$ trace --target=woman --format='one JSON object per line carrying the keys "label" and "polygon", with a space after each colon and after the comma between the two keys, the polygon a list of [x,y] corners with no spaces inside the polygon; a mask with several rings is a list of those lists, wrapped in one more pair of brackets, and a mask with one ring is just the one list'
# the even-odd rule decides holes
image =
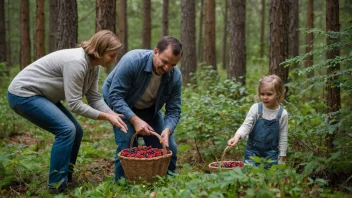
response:
{"label": "woman", "polygon": [[[73,167],[76,161],[83,134],[82,128],[72,114],[62,105],[61,101],[65,99],[69,110],[80,115],[93,119],[106,120],[123,131],[127,132],[127,127],[120,117],[121,115],[113,112],[105,103],[98,92],[98,85],[99,65],[106,67],[115,62],[121,44],[117,37],[110,31],[106,30],[102,30],[93,35],[90,40],[81,42],[78,48],[60,50],[47,55],[35,61],[20,72],[13,80],[8,89],[8,101],[11,108],[17,113],[31,122],[55,135],[55,138],[51,152],[50,165],[49,182],[48,186],[50,191],[63,192],[67,187],[67,182],[72,181]],[[88,105],[82,102],[83,96],[87,97]]]}

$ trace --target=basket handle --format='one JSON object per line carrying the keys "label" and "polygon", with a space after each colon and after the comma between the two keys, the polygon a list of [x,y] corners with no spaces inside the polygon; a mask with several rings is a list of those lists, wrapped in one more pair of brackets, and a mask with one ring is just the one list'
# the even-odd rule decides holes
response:
{"label": "basket handle", "polygon": [[[232,147],[227,146],[224,150],[222,155],[220,163],[221,162],[224,160],[225,155],[228,150],[232,148]],[[240,147],[238,146],[239,151],[240,149]]]}
{"label": "basket handle", "polygon": [[227,151],[228,150],[231,148],[228,146],[224,149],[222,156],[221,157],[220,164],[222,162]]}
{"label": "basket handle", "polygon": [[[167,152],[166,147],[164,141],[163,141],[161,136],[157,133],[153,131],[150,131],[150,133],[151,133],[156,136],[157,136],[160,141],[161,145],[162,143],[163,149],[162,149],[163,151],[163,155],[167,155]],[[133,144],[135,138],[138,133],[134,133],[136,134],[133,134],[132,139],[131,137],[130,148],[132,148]]]}

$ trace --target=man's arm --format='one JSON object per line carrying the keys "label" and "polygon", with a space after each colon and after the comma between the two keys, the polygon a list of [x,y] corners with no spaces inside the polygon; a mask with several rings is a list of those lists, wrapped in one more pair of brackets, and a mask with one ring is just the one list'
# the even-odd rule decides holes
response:
{"label": "man's arm", "polygon": [[117,112],[123,114],[128,121],[134,114],[132,110],[129,107],[125,100],[125,98],[131,87],[131,82],[133,78],[134,73],[133,68],[133,63],[125,57],[123,58],[122,58],[114,71],[114,73],[110,87],[108,91],[108,95],[106,99],[111,108],[114,112]]}
{"label": "man's arm", "polygon": [[170,130],[171,134],[173,133],[179,121],[181,114],[181,105],[182,85],[182,78],[181,74],[178,69],[174,71],[178,73],[178,78],[175,83],[174,87],[171,93],[170,97],[167,101],[165,107],[164,127],[164,129],[166,129]]}

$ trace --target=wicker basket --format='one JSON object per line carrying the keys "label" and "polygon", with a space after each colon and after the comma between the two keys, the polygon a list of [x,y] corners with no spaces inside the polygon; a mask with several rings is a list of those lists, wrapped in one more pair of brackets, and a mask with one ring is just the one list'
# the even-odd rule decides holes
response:
{"label": "wicker basket", "polygon": [[[130,181],[149,181],[153,179],[157,175],[161,176],[165,176],[167,172],[170,161],[172,155],[172,151],[168,152],[164,143],[160,135],[154,132],[150,132],[154,135],[157,136],[162,144],[163,148],[163,155],[158,157],[150,158],[134,158],[121,156],[122,151],[118,153],[118,158],[119,158],[127,179]],[[130,145],[130,148],[132,148],[135,137],[137,134],[136,132],[132,137]]]}
{"label": "wicker basket", "polygon": [[227,146],[223,152],[222,156],[220,161],[210,163],[208,166],[210,172],[216,173],[222,171],[229,171],[235,169],[233,168],[227,168],[221,167],[221,163],[224,162],[238,162],[242,163],[242,161],[223,161],[224,157],[226,153],[226,151],[230,149],[231,148]]}

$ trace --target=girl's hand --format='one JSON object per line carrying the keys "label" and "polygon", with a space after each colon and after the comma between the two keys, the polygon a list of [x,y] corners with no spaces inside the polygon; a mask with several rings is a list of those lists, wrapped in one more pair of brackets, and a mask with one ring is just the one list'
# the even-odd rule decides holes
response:
{"label": "girl's hand", "polygon": [[242,137],[236,134],[234,137],[229,140],[228,141],[228,146],[230,147],[234,147],[240,139]]}

